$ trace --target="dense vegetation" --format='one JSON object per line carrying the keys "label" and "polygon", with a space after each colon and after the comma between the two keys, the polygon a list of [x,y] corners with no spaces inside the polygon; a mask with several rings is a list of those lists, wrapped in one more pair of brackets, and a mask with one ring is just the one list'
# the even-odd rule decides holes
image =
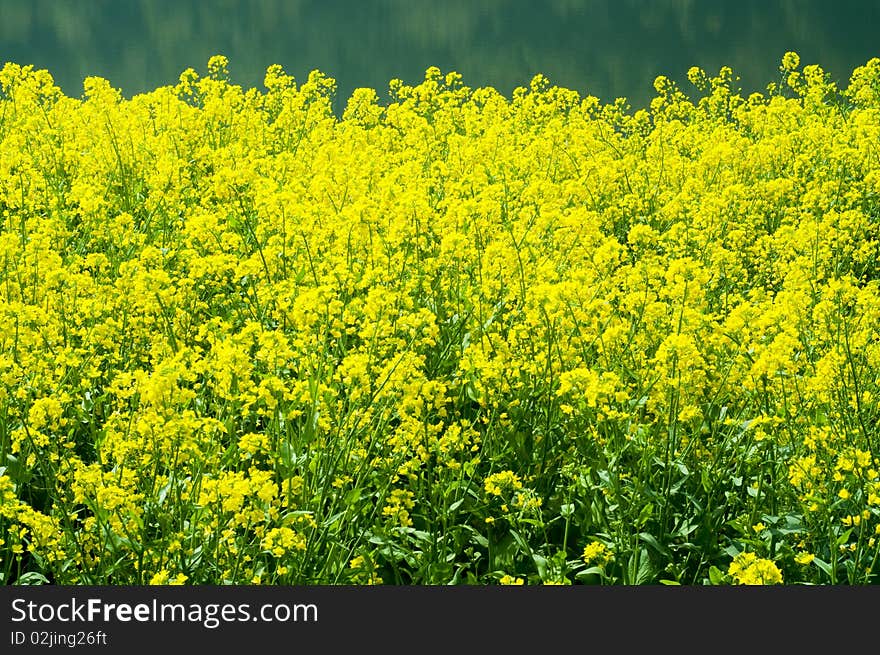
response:
{"label": "dense vegetation", "polygon": [[370,88],[354,91],[341,118],[331,111],[335,82],[315,71],[301,85],[274,65],[259,91],[228,82],[225,57],[212,57],[206,77],[188,69],[178,83],[127,100],[104,79],[87,78],[83,98],[65,97],[47,72],[8,63],[0,73],[0,575],[5,583],[137,584],[170,583],[877,583],[880,548],[880,282],[877,275],[880,210],[880,59],[857,69],[844,90],[790,52],[782,61],[780,81],[761,94],[741,96],[727,67],[714,76],[692,68],[693,99],[661,76],[651,106],[635,112],[560,88],[540,75],[508,97],[432,68],[416,87],[392,80],[388,105]]}

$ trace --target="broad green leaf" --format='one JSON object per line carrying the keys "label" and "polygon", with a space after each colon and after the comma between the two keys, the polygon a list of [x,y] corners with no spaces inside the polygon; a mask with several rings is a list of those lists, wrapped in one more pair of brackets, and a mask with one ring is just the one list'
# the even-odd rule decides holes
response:
{"label": "broad green leaf", "polygon": [[674,557],[671,551],[667,547],[663,545],[652,535],[646,532],[639,533],[639,538],[650,546],[659,554],[666,558],[667,560],[672,561]]}

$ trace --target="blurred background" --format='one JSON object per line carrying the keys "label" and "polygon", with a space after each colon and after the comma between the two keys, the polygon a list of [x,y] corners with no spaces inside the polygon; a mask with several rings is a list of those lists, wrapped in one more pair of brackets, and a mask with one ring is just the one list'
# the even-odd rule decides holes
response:
{"label": "blurred background", "polygon": [[696,64],[713,73],[726,64],[741,76],[743,91],[761,90],[778,77],[778,63],[786,50],[797,50],[803,64],[818,63],[845,85],[853,68],[880,54],[880,0],[430,0],[0,0],[0,62],[12,61],[48,69],[67,95],[81,95],[83,77],[94,74],[108,79],[127,96],[176,82],[181,71],[190,66],[204,74],[208,57],[220,53],[229,57],[232,81],[245,86],[261,85],[266,66],[277,62],[300,81],[315,67],[338,81],[337,109],[343,106],[354,87],[374,87],[386,99],[389,80],[396,77],[410,83],[419,82],[430,65],[460,72],[470,87],[490,85],[507,94],[540,71],[555,83],[608,101],[624,95],[634,107],[645,105],[653,95],[652,81],[660,73],[683,82],[688,68]]}

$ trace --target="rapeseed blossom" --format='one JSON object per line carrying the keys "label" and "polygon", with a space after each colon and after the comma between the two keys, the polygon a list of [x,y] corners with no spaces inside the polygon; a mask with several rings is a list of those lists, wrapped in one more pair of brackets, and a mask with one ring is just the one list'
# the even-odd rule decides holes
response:
{"label": "rapeseed blossom", "polygon": [[757,557],[754,553],[745,552],[736,556],[729,566],[728,573],[734,580],[736,584],[747,585],[766,585],[779,584],[783,582],[781,572],[773,561]]}
{"label": "rapeseed blossom", "polygon": [[598,541],[593,541],[584,547],[581,557],[586,564],[603,567],[612,561],[614,556],[612,551],[604,544]]}
{"label": "rapeseed blossom", "polygon": [[0,72],[0,577],[9,584],[33,573],[63,584],[536,583],[553,581],[763,583],[876,583],[880,558],[880,447],[875,428],[880,413],[880,59],[871,59],[840,87],[820,68],[786,52],[775,83],[744,98],[732,69],[687,71],[693,94],[662,75],[650,105],[632,110],[623,98],[607,104],[536,76],[508,96],[431,67],[419,83],[392,80],[387,92],[361,88],[334,114],[335,81],[316,70],[300,81],[273,64],[259,90],[234,85],[226,57],[211,57],[205,75],[187,68],[173,84],[127,99],[102,78],[86,77],[80,97],[64,96],[48,72],[9,62]]}

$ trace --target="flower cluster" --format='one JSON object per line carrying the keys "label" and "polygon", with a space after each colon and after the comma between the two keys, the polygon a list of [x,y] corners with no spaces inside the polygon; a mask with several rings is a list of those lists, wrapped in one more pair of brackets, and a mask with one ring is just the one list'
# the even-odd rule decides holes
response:
{"label": "flower cluster", "polygon": [[781,573],[775,563],[768,559],[758,558],[753,552],[745,552],[736,556],[729,566],[728,573],[733,579],[736,584],[745,585],[764,585],[781,584],[783,581]]}

